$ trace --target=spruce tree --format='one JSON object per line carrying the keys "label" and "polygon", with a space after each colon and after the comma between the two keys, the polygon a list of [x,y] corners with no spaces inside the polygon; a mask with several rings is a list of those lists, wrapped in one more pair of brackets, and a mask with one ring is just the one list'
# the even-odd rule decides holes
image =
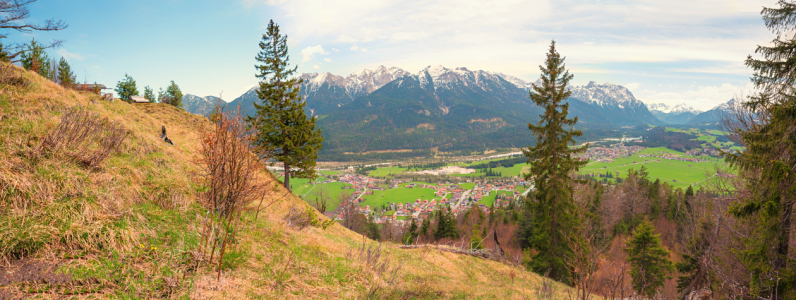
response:
{"label": "spruce tree", "polygon": [[62,86],[67,88],[71,87],[77,83],[76,77],[72,71],[70,66],[66,60],[62,57],[58,63],[57,74],[57,80],[60,84]]}
{"label": "spruce tree", "polygon": [[165,91],[159,91],[158,101],[161,103],[165,103],[182,109],[182,100],[183,94],[180,89],[178,85],[172,80],[170,84]]}
{"label": "spruce tree", "polygon": [[121,81],[117,82],[115,90],[119,97],[121,99],[125,101],[130,102],[130,96],[137,96],[139,93],[137,89],[136,82],[132,77],[125,73],[125,78]]}
{"label": "spruce tree", "polygon": [[283,163],[284,169],[284,186],[290,190],[290,176],[316,178],[315,166],[318,152],[322,147],[323,139],[320,128],[316,129],[316,118],[308,117],[304,111],[305,103],[299,95],[299,90],[303,80],[293,77],[298,67],[290,69],[287,42],[287,36],[280,34],[279,27],[271,20],[259,46],[261,50],[255,58],[259,64],[254,67],[260,72],[256,76],[260,81],[257,93],[260,103],[254,103],[257,115],[246,118],[250,127],[256,131],[256,142],[258,147],[273,151],[273,158]]}
{"label": "spruce tree", "polygon": [[46,78],[51,78],[50,69],[51,68],[49,59],[45,51],[45,47],[41,44],[32,39],[31,43],[26,48],[20,55],[20,62],[23,68],[33,71]]}
{"label": "spruce tree", "polygon": [[750,289],[752,296],[779,299],[793,298],[796,287],[796,269],[791,259],[790,244],[794,205],[796,201],[796,176],[789,176],[796,168],[796,121],[796,55],[796,2],[778,0],[778,8],[764,8],[761,13],[766,27],[776,35],[775,39],[766,46],[758,46],[755,51],[763,56],[760,60],[749,55],[744,63],[755,71],[751,80],[759,92],[751,96],[743,105],[745,109],[755,115],[755,125],[750,127],[728,128],[739,135],[745,145],[745,151],[733,153],[724,152],[726,159],[744,178],[749,196],[731,206],[730,211],[735,217],[749,221],[755,229],[752,235],[744,238],[745,248],[738,251],[739,257],[751,273]]}
{"label": "spruce tree", "polygon": [[630,272],[632,279],[632,286],[638,293],[646,296],[652,298],[663,284],[667,273],[674,271],[674,265],[668,258],[670,252],[661,245],[660,235],[655,233],[654,227],[648,220],[644,220],[636,229],[625,250],[628,255],[628,261],[631,267]]}
{"label": "spruce tree", "polygon": [[572,92],[566,89],[573,76],[566,70],[563,57],[557,52],[554,40],[550,45],[545,65],[539,66],[542,72],[541,85],[533,84],[533,90],[529,92],[531,100],[545,111],[537,124],[528,123],[528,127],[536,137],[536,144],[522,150],[531,165],[530,173],[526,174],[525,179],[534,181],[536,187],[535,200],[530,202],[530,208],[533,213],[533,234],[530,245],[537,251],[531,262],[531,269],[540,274],[546,274],[550,277],[568,284],[571,282],[571,270],[567,267],[566,259],[572,252],[567,242],[567,237],[575,237],[574,231],[579,221],[575,216],[571,174],[587,163],[574,158],[574,154],[585,152],[587,147],[568,147],[575,144],[573,137],[581,136],[582,132],[573,128],[579,118],[567,118],[569,104],[564,102]]}
{"label": "spruce tree", "polygon": [[156,99],[153,90],[148,86],[147,85],[144,89],[144,93],[143,97],[148,100],[149,100],[150,103],[156,103]]}

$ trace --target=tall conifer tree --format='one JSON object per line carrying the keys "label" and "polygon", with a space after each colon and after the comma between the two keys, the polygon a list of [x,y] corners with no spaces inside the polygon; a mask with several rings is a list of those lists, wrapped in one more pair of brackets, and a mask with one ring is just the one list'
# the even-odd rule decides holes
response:
{"label": "tall conifer tree", "polygon": [[45,47],[33,39],[31,42],[21,54],[20,62],[25,69],[33,71],[46,78],[51,78],[50,69],[51,68],[49,59],[45,51]]}
{"label": "tall conifer tree", "polygon": [[156,103],[156,99],[154,93],[154,92],[149,86],[145,86],[144,89],[143,97],[149,101],[151,103]]}
{"label": "tall conifer tree", "polygon": [[636,229],[625,250],[628,255],[628,260],[631,266],[630,274],[632,278],[632,286],[637,292],[650,298],[652,298],[663,285],[667,273],[674,271],[674,264],[668,259],[669,251],[661,245],[660,235],[655,233],[654,227],[648,220],[644,220]]}
{"label": "tall conifer tree", "polygon": [[750,128],[743,128],[735,130],[747,148],[742,153],[725,153],[727,161],[737,168],[744,177],[750,196],[730,208],[730,212],[737,217],[748,220],[756,227],[753,235],[744,239],[747,248],[739,251],[739,256],[751,273],[750,288],[753,296],[768,297],[772,299],[789,299],[795,296],[796,284],[796,272],[789,246],[790,242],[794,205],[796,201],[796,176],[790,176],[796,169],[796,92],[796,9],[796,2],[781,0],[778,8],[764,8],[761,13],[766,26],[778,36],[767,46],[758,46],[755,52],[763,55],[762,59],[748,57],[745,63],[754,70],[752,81],[759,92],[751,97],[743,106],[755,114],[756,124]]}
{"label": "tall conifer tree", "polygon": [[119,96],[119,98],[125,101],[130,102],[130,96],[135,96],[139,95],[139,91],[137,90],[137,86],[135,81],[132,77],[125,73],[125,79],[121,81],[117,82],[117,86],[116,86],[115,90]]}
{"label": "tall conifer tree", "polygon": [[57,80],[61,86],[66,87],[71,87],[77,83],[76,77],[72,71],[70,66],[63,56],[58,63],[57,74]]}
{"label": "tall conifer tree", "polygon": [[261,79],[257,93],[261,103],[255,103],[256,115],[247,119],[250,126],[256,130],[256,141],[259,146],[273,151],[273,157],[278,161],[282,161],[284,168],[284,186],[290,191],[290,185],[289,181],[291,176],[314,178],[317,174],[315,169],[317,153],[322,147],[323,139],[320,128],[316,129],[316,118],[308,117],[304,111],[305,103],[298,94],[302,80],[294,77],[297,67],[290,69],[287,42],[287,36],[280,34],[279,27],[271,20],[259,46],[261,50],[256,57],[258,63],[255,67],[259,73],[255,76]]}
{"label": "tall conifer tree", "polygon": [[531,165],[530,173],[526,174],[526,180],[532,179],[537,189],[530,207],[533,217],[533,235],[530,239],[531,246],[537,251],[531,262],[532,269],[536,272],[566,283],[571,283],[570,273],[565,260],[572,252],[566,241],[575,236],[574,231],[578,221],[575,216],[571,175],[587,162],[574,159],[573,154],[585,152],[587,147],[568,147],[574,143],[573,137],[581,136],[582,132],[573,128],[577,121],[577,117],[567,118],[569,104],[562,102],[570,96],[571,92],[567,90],[568,82],[574,77],[566,70],[563,57],[557,52],[554,40],[550,45],[545,64],[540,66],[542,72],[541,85],[533,84],[533,90],[529,92],[531,100],[543,109],[544,113],[540,115],[541,119],[536,125],[529,123],[528,127],[536,137],[537,144],[522,150]]}

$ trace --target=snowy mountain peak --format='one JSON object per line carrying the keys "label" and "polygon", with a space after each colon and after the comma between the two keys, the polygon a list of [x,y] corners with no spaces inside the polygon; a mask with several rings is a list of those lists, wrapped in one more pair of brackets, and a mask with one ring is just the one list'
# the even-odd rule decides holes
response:
{"label": "snowy mountain peak", "polygon": [[672,108],[671,109],[670,113],[678,114],[685,113],[698,114],[703,112],[695,109],[691,106],[683,103],[676,106]]}
{"label": "snowy mountain peak", "polygon": [[655,111],[663,113],[668,113],[672,111],[673,107],[670,106],[663,103],[651,103],[653,104],[648,104],[647,106],[650,111]]}
{"label": "snowy mountain peak", "polygon": [[710,110],[715,110],[728,111],[732,108],[737,106],[741,104],[741,102],[740,102],[735,99],[732,99],[727,102],[721,104]]}
{"label": "snowy mountain peak", "polygon": [[583,86],[573,87],[571,96],[569,97],[575,98],[587,103],[593,103],[601,106],[608,105],[616,105],[623,107],[628,104],[632,104],[635,105],[638,101],[627,88],[619,85],[609,83],[599,84],[591,80],[587,85]]}
{"label": "snowy mountain peak", "polygon": [[395,67],[387,67],[380,65],[373,70],[365,69],[352,73],[345,77],[340,76],[329,73],[317,74],[319,73],[305,73],[300,76],[305,80],[302,90],[302,94],[309,95],[316,92],[322,85],[327,84],[345,89],[346,93],[352,100],[359,96],[366,95],[372,92],[395,79],[399,78],[405,75],[410,75],[410,73],[402,69]]}

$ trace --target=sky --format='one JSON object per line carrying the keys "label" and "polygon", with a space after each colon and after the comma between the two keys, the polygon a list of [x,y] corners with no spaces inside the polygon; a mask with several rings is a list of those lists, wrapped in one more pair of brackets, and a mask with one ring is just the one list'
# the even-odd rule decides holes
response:
{"label": "sky", "polygon": [[86,0],[40,0],[30,5],[30,22],[38,22],[53,18],[65,21],[69,28],[56,32],[12,33],[4,43],[13,42],[65,40],[64,46],[48,51],[50,57],[68,59],[79,80],[114,86],[128,74],[136,80],[139,87],[165,88],[173,79],[185,94],[220,96],[229,102],[257,84],[254,66],[259,42],[270,20],[274,20],[288,37],[290,63],[298,68],[298,73],[325,72],[344,76],[361,70],[395,66],[416,74],[429,64],[505,73],[529,81],[537,79],[551,40],[556,40],[558,52],[564,55],[575,85],[584,85],[591,81],[627,86],[636,98],[646,103],[687,104],[702,110],[707,110],[736,96],[749,94],[751,70],[743,65],[747,55],[753,55],[757,45],[767,45],[775,36],[764,27],[760,14],[762,7],[774,7],[777,0],[643,0],[627,1],[593,0],[576,1],[566,0],[501,1],[479,0],[424,1],[360,0],[236,0],[232,1],[182,0],[91,1]]}

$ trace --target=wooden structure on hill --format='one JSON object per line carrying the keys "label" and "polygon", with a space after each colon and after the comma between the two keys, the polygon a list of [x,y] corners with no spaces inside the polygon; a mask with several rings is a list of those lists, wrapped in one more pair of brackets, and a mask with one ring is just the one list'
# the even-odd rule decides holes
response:
{"label": "wooden structure on hill", "polygon": [[150,103],[150,101],[145,98],[141,96],[130,96],[130,99],[131,103]]}
{"label": "wooden structure on hill", "polygon": [[110,89],[102,84],[74,84],[73,89],[80,91],[84,91],[94,93],[98,95],[101,95],[103,90]]}

